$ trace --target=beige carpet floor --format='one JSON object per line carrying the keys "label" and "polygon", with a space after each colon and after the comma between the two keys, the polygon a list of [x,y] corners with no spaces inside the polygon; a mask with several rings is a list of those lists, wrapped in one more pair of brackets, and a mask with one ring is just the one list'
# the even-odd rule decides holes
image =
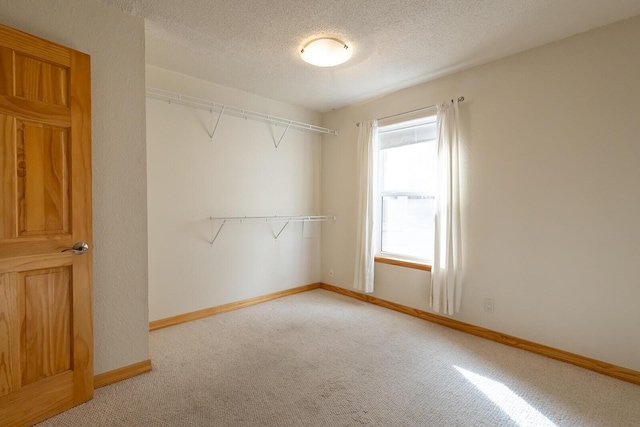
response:
{"label": "beige carpet floor", "polygon": [[97,390],[94,400],[44,422],[40,426],[527,426],[640,426],[640,387],[567,364],[495,343],[323,290],[315,290],[154,332],[150,336],[153,372]]}

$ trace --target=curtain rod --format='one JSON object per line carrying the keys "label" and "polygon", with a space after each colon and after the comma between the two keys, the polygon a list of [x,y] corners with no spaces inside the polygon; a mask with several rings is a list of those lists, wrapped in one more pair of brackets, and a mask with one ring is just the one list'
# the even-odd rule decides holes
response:
{"label": "curtain rod", "polygon": [[[432,106],[423,107],[409,111],[379,118],[376,120],[382,120],[395,117],[404,115],[409,114],[420,111],[433,108],[437,106],[438,105],[430,105]],[[459,104],[460,103],[464,101],[466,99],[462,96],[458,97],[458,99]],[[360,123],[356,123],[356,127],[360,125]],[[452,98],[451,102],[455,101]]]}

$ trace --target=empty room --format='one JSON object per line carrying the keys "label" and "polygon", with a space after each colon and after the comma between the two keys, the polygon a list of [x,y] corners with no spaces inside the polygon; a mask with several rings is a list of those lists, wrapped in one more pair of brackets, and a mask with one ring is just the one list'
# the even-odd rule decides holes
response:
{"label": "empty room", "polygon": [[343,1],[0,0],[0,426],[640,426],[640,2],[634,0]]}

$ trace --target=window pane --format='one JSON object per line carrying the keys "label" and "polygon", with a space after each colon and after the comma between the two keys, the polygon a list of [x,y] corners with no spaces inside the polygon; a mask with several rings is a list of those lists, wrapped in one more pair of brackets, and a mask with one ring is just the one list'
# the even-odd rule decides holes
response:
{"label": "window pane", "polygon": [[434,223],[434,203],[437,155],[436,128],[435,115],[384,126],[379,128],[379,163],[378,200],[381,206],[378,219],[380,251],[389,255],[422,260],[429,262],[433,259]]}
{"label": "window pane", "polygon": [[433,260],[433,246],[435,225],[434,220],[434,198],[430,196],[409,196],[394,195],[382,197],[382,223],[381,248],[382,252],[397,255],[401,255],[430,261]]}
{"label": "window pane", "polygon": [[425,123],[424,119],[412,122],[406,122],[380,128],[379,135],[379,139],[380,149],[385,149],[427,141],[436,139],[436,126],[434,122]]}
{"label": "window pane", "polygon": [[415,144],[407,145],[386,149],[380,151],[381,161],[381,171],[382,177],[380,190],[383,192],[395,191],[410,192],[419,192],[434,195],[435,183],[436,155],[436,141],[429,141]]}

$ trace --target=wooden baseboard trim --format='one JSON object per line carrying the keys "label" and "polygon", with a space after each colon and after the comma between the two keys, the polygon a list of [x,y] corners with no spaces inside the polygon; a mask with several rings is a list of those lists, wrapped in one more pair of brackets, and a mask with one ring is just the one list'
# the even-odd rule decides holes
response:
{"label": "wooden baseboard trim", "polygon": [[94,389],[102,387],[124,380],[131,378],[144,373],[150,372],[152,369],[151,360],[147,360],[140,362],[97,375],[94,378]]}
{"label": "wooden baseboard trim", "polygon": [[261,296],[221,305],[183,314],[163,319],[156,320],[149,323],[149,330],[151,331],[203,318],[226,312],[232,311],[268,301],[299,293],[309,291],[320,287],[320,283],[314,283]]}
{"label": "wooden baseboard trim", "polygon": [[593,359],[522,339],[495,331],[434,314],[353,291],[327,284],[321,283],[320,288],[403,313],[483,338],[565,362],[615,378],[635,384],[640,385],[640,372]]}

